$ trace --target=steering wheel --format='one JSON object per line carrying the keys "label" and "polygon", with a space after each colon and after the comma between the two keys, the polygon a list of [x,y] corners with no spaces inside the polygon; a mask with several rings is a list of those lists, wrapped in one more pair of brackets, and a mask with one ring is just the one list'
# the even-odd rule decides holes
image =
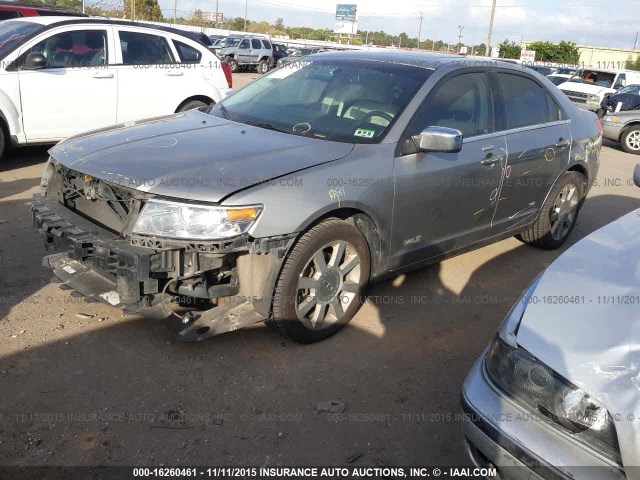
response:
{"label": "steering wheel", "polygon": [[[392,122],[394,117],[391,115],[385,112],[381,111],[373,110],[364,115],[361,120],[365,121],[363,120],[369,119],[374,117],[378,117],[382,118],[386,120],[390,123]],[[371,122],[366,122],[369,123]]]}

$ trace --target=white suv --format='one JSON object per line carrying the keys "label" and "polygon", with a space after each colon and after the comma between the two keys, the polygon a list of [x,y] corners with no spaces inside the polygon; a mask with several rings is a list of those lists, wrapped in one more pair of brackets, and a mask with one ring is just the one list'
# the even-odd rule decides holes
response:
{"label": "white suv", "polygon": [[0,22],[0,155],[5,147],[41,143],[52,143],[82,132],[149,117],[165,115],[219,102],[230,92],[232,84],[230,68],[203,45],[186,37],[176,30],[123,21],[81,17],[75,18],[50,16],[10,20]]}

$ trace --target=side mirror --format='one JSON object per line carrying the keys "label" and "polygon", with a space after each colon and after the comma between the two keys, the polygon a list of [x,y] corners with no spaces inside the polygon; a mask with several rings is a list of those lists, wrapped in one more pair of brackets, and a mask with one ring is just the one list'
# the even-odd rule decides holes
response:
{"label": "side mirror", "polygon": [[30,52],[27,56],[24,63],[23,68],[30,70],[35,70],[44,68],[46,64],[47,60],[42,53],[34,52]]}
{"label": "side mirror", "polygon": [[637,187],[640,187],[640,164],[636,164],[633,175],[633,179],[634,183]]}
{"label": "side mirror", "polygon": [[413,137],[415,143],[418,149],[423,152],[459,152],[462,147],[463,135],[459,130],[443,127],[432,126],[425,129],[418,135]]}

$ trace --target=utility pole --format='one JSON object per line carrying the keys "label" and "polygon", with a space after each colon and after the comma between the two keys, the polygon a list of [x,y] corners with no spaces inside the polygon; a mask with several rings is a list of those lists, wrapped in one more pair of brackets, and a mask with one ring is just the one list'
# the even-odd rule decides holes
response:
{"label": "utility pole", "polygon": [[216,0],[216,11],[215,24],[216,28],[219,28],[219,21],[218,23],[219,15],[219,0]]}
{"label": "utility pole", "polygon": [[423,20],[423,15],[421,12],[419,19],[420,19],[419,26],[417,41],[417,49],[421,48],[420,47],[420,42],[421,32]]}
{"label": "utility pole", "polygon": [[633,50],[636,50],[640,33],[640,31],[637,31],[634,43]]}
{"label": "utility pole", "polygon": [[245,6],[244,23],[244,30],[246,33],[247,29],[247,14],[248,4],[248,0],[245,0]]}
{"label": "utility pole", "polygon": [[474,30],[472,44],[472,56],[475,55],[475,42],[477,26],[477,21],[474,26]]}
{"label": "utility pole", "polygon": [[85,11],[85,0],[82,0],[82,12],[84,15]]}
{"label": "utility pole", "polygon": [[131,17],[132,21],[135,21],[135,0],[132,0],[131,7]]}
{"label": "utility pole", "polygon": [[459,31],[458,38],[458,42],[457,53],[460,53],[461,47],[461,43],[462,33],[464,29],[464,26],[460,26],[460,24],[458,27]]}
{"label": "utility pole", "polygon": [[496,6],[496,0],[493,0],[492,5],[488,35],[488,39],[486,49],[485,55],[487,56],[491,56],[491,51],[492,33],[493,29],[494,21]]}
{"label": "utility pole", "polygon": [[177,0],[174,0],[174,15],[173,24],[176,25],[177,17]]}

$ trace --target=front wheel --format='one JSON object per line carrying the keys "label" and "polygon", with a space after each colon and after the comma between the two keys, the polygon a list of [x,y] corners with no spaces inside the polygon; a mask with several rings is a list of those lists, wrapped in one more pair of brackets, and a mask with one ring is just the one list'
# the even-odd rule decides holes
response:
{"label": "front wheel", "polygon": [[623,134],[621,138],[621,145],[624,151],[628,153],[635,154],[640,154],[640,126],[633,126],[626,130]]}
{"label": "front wheel", "polygon": [[542,249],[554,249],[559,247],[565,242],[575,225],[583,201],[586,182],[584,176],[577,172],[571,171],[565,173],[558,181],[549,194],[542,207],[540,215],[533,226],[526,231],[516,236],[520,241]]}
{"label": "front wheel", "polygon": [[362,233],[354,225],[339,219],[327,219],[314,227],[303,235],[292,249],[284,265],[276,286],[273,304],[273,316],[268,322],[281,333],[300,343],[314,343],[334,335],[350,321],[361,306],[363,290],[369,279],[370,269],[370,254],[367,242]]}
{"label": "front wheel", "polygon": [[238,67],[239,67],[237,60],[234,58],[230,58],[226,61],[229,65],[231,72],[234,73],[238,71]]}

